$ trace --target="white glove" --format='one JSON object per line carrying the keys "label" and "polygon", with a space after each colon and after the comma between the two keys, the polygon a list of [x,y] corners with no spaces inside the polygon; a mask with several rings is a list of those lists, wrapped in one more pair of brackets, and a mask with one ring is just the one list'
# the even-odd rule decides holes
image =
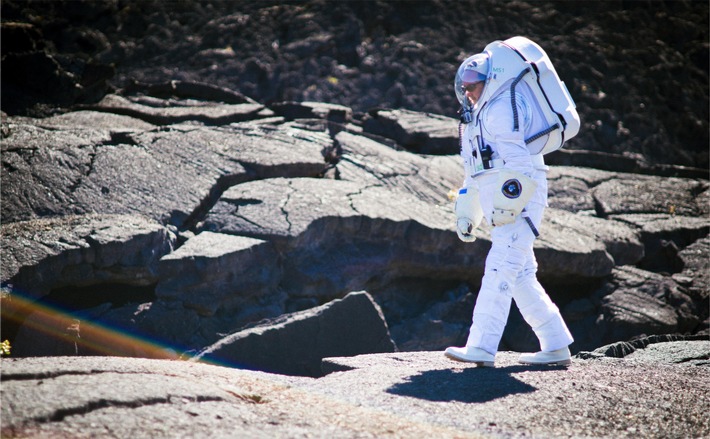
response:
{"label": "white glove", "polygon": [[483,212],[480,203],[478,191],[474,186],[467,186],[460,189],[455,204],[455,213],[457,218],[456,229],[459,239],[464,242],[472,242],[476,239],[472,232],[478,227],[483,217]]}
{"label": "white glove", "polygon": [[493,227],[513,223],[532,197],[537,187],[537,183],[529,177],[519,172],[505,168],[498,171],[498,182],[497,187],[501,188],[495,192],[493,199],[493,210],[491,219]]}

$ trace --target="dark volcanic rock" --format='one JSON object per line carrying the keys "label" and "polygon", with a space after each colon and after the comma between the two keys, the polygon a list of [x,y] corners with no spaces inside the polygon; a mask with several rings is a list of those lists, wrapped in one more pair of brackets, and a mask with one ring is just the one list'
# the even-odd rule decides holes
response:
{"label": "dark volcanic rock", "polygon": [[70,286],[79,287],[102,283],[116,283],[132,285],[148,285],[156,283],[158,278],[158,261],[162,256],[171,252],[175,244],[175,235],[165,227],[141,216],[117,215],[85,215],[2,224],[3,283],[8,283],[31,298],[38,298],[48,294],[52,289]]}
{"label": "dark volcanic rock", "polygon": [[[3,7],[3,108],[11,114],[48,113],[50,107],[99,98],[108,91],[106,80],[116,89],[131,90],[132,84],[198,83],[237,90],[263,103],[303,101],[335,103],[365,114],[374,108],[419,111],[456,118],[457,107],[451,86],[456,67],[467,56],[483,49],[488,42],[516,35],[528,35],[545,48],[575,100],[583,124],[579,135],[569,143],[572,150],[584,150],[584,166],[597,166],[614,171],[637,172],[633,168],[661,171],[663,167],[692,167],[708,176],[708,5],[704,2],[599,3],[571,4],[564,2],[515,2],[511,5],[490,1],[392,3],[384,2],[312,2],[275,5],[271,2],[185,2],[178,8],[168,4],[132,2],[121,6],[110,2],[57,2],[39,7],[10,0]],[[561,164],[581,165],[576,161]]]}
{"label": "dark volcanic rock", "polygon": [[189,240],[175,252],[165,256],[159,261],[158,268],[160,280],[156,287],[156,298],[168,301],[177,300],[186,308],[193,309],[201,316],[213,316],[217,310],[232,311],[247,308],[244,303],[256,298],[260,302],[267,302],[266,297],[275,290],[281,279],[277,255],[272,245],[268,242],[241,236],[233,236],[208,232],[203,232]]}
{"label": "dark volcanic rock", "polygon": [[422,154],[439,154],[443,155],[456,154],[459,149],[457,125],[456,119],[448,117],[404,110],[374,110],[362,121],[363,129],[367,132],[395,140],[400,145],[410,151]]}
{"label": "dark volcanic rock", "polygon": [[628,174],[623,174],[616,179],[602,183],[592,190],[592,195],[597,201],[597,213],[603,217],[619,214],[661,213],[684,216],[707,216],[710,208],[706,203],[697,203],[697,195],[709,190],[708,181],[671,178],[652,177]]}
{"label": "dark volcanic rock", "polygon": [[214,129],[191,126],[172,126],[169,130],[129,133],[116,137],[107,129],[85,129],[47,130],[22,121],[16,125],[11,119],[9,125],[10,134],[3,142],[2,222],[31,219],[38,216],[92,213],[140,213],[179,227],[199,213],[205,203],[213,203],[216,196],[232,184],[257,179],[278,176],[316,176],[327,168],[322,153],[331,147],[333,141],[326,135],[294,128],[275,129],[264,126],[245,124]]}
{"label": "dark volcanic rock", "polygon": [[499,352],[496,368],[478,368],[450,361],[439,352],[386,353],[326,359],[324,369],[337,372],[318,379],[277,375],[192,362],[101,357],[71,357],[3,359],[1,398],[13,404],[2,404],[2,437],[115,436],[123,437],[216,436],[276,437],[309,436],[385,437],[394,435],[405,437],[552,437],[568,437],[571,432],[583,437],[705,437],[710,431],[705,409],[710,374],[700,358],[708,353],[709,341],[681,341],[652,344],[624,358],[574,358],[571,368],[544,368],[517,364],[517,353]]}
{"label": "dark volcanic rock", "polygon": [[364,353],[393,352],[395,347],[390,337],[386,322],[379,307],[367,292],[349,293],[342,299],[331,302],[325,305],[296,313],[284,315],[272,321],[263,322],[256,326],[232,334],[201,351],[194,359],[198,361],[210,362],[284,374],[316,377],[321,375],[320,364],[323,358],[333,356],[352,356]]}
{"label": "dark volcanic rock", "polygon": [[678,333],[683,334],[695,328],[699,322],[693,302],[673,280],[654,273],[647,272],[627,266],[616,269],[614,279],[618,285],[615,291],[603,299],[602,307],[607,333],[604,338],[607,343],[626,340],[641,334],[648,335]]}
{"label": "dark volcanic rock", "polygon": [[148,97],[132,97],[126,98],[116,95],[107,95],[97,104],[87,108],[95,110],[130,116],[155,125],[169,125],[189,121],[195,121],[210,125],[223,125],[250,120],[260,117],[268,117],[274,114],[266,110],[263,105],[256,103],[228,104],[205,101],[191,101],[184,102],[172,100],[167,101]]}

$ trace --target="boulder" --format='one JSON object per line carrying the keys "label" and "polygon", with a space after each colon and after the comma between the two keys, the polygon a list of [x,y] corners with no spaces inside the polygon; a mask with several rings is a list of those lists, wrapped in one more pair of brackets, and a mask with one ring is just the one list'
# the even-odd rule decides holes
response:
{"label": "boulder", "polygon": [[619,174],[616,178],[602,183],[592,189],[592,194],[597,202],[597,212],[599,216],[604,217],[619,214],[647,214],[651,213],[677,215],[690,217],[708,215],[710,208],[706,203],[699,202],[698,195],[708,191],[709,183],[705,180],[700,180],[646,176],[634,174]]}
{"label": "boulder", "polygon": [[625,223],[637,230],[637,234],[643,243],[645,251],[643,259],[637,262],[639,267],[650,271],[661,272],[672,274],[683,270],[683,262],[679,255],[680,250],[690,245],[699,239],[707,236],[710,231],[710,217],[705,214],[697,216],[686,216],[664,213],[640,213],[636,214],[628,214],[612,215],[611,219]]}
{"label": "boulder", "polygon": [[320,367],[321,359],[332,356],[352,356],[364,353],[393,352],[395,347],[390,337],[386,321],[379,307],[367,292],[356,292],[322,306],[299,312],[284,315],[274,320],[263,322],[253,327],[232,334],[203,350],[194,357],[194,361],[208,362],[284,374],[316,377],[322,374]]}
{"label": "boulder", "polygon": [[124,115],[133,117],[155,125],[170,125],[188,121],[194,121],[209,125],[222,125],[254,119],[260,117],[268,117],[274,115],[271,111],[266,109],[263,105],[256,103],[226,104],[203,101],[177,100],[166,100],[149,97],[125,97],[118,95],[108,94],[101,101],[94,105],[85,106],[87,109]]}
{"label": "boulder", "polygon": [[25,220],[48,214],[61,215],[91,213],[123,214],[136,212],[182,228],[190,228],[227,187],[240,182],[277,176],[316,176],[326,168],[322,153],[332,145],[332,140],[324,133],[317,133],[287,126],[277,128],[248,124],[212,129],[189,126],[173,126],[170,130],[124,134],[114,143],[108,130],[82,129],[48,130],[24,123],[9,123],[10,136],[3,141],[2,198],[2,222]]}
{"label": "boulder", "polygon": [[364,131],[395,140],[397,144],[410,151],[422,154],[435,154],[446,155],[455,154],[459,149],[457,125],[457,120],[449,117],[439,115],[401,109],[391,110],[387,109],[371,110],[362,123]]}
{"label": "boulder", "polygon": [[155,294],[158,299],[167,301],[178,300],[186,308],[195,310],[198,315],[207,317],[215,315],[218,310],[227,311],[243,309],[243,302],[258,300],[263,301],[275,290],[281,279],[277,255],[272,245],[266,241],[240,236],[233,236],[205,231],[190,239],[177,250],[161,258],[158,265],[159,281],[156,287]]}
{"label": "boulder", "polygon": [[602,339],[604,343],[628,340],[635,336],[679,333],[683,334],[695,328],[699,321],[693,300],[670,278],[628,266],[615,268],[614,279],[617,288],[610,294],[601,300],[601,309],[604,322],[602,326],[606,332]]}
{"label": "boulder", "polygon": [[164,226],[141,216],[121,215],[82,215],[2,224],[1,233],[3,261],[2,282],[31,299],[38,299],[48,294],[54,289],[66,287],[84,287],[103,283],[142,286],[155,284],[158,279],[158,262],[162,256],[171,252],[175,244],[175,235]]}

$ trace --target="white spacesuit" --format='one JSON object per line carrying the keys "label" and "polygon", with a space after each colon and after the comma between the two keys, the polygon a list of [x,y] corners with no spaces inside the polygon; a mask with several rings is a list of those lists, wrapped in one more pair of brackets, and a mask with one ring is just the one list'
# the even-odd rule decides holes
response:
{"label": "white spacesuit", "polygon": [[461,152],[465,173],[465,179],[457,201],[457,232],[463,241],[474,241],[473,231],[483,217],[492,227],[491,234],[492,246],[485,262],[485,270],[475,307],[467,343],[464,347],[448,347],[445,353],[448,358],[475,363],[480,366],[492,366],[507,320],[512,298],[539,340],[541,352],[521,355],[519,362],[529,364],[570,364],[569,346],[573,339],[557,308],[536,278],[537,264],[533,251],[533,243],[537,235],[547,203],[547,170],[542,155],[530,153],[526,140],[546,129],[546,121],[529,85],[522,81],[510,87],[510,80],[496,90],[490,90],[491,66],[491,53],[481,53],[468,58],[457,71],[455,87],[464,112],[460,129]]}

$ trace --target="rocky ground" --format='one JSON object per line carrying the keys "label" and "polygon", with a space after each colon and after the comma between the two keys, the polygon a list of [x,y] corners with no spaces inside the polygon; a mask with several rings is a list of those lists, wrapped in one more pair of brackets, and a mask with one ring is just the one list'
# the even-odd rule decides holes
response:
{"label": "rocky ground", "polygon": [[524,34],[545,47],[578,105],[582,121],[581,133],[567,147],[640,157],[652,165],[673,164],[708,169],[708,3],[691,1],[649,2],[584,2],[410,1],[292,2],[248,1],[205,2],[201,1],[162,2],[68,1],[34,2],[7,0],[3,2],[3,111],[13,114],[45,115],[75,103],[96,102],[114,88],[130,88],[134,82],[162,83],[172,80],[208,83],[237,90],[266,105],[290,100],[340,103],[362,114],[376,107],[409,109],[454,117],[458,108],[451,88],[457,65],[470,54],[480,51],[488,42]]}
{"label": "rocky ground", "polygon": [[569,368],[524,366],[517,364],[517,353],[499,352],[496,369],[478,368],[448,360],[439,352],[380,354],[325,359],[323,366],[329,374],[319,379],[288,377],[189,362],[99,357],[66,357],[2,360],[2,437],[241,437],[374,437],[415,438],[427,436],[444,438],[541,437],[704,437],[710,434],[710,424],[705,413],[708,405],[710,341],[654,343],[621,358],[611,358],[598,354],[587,359],[576,358]]}
{"label": "rocky ground", "polygon": [[[232,435],[236,418],[249,436],[596,436],[704,436],[710,303],[710,186],[708,182],[708,4],[700,2],[603,3],[449,2],[25,2],[3,1],[2,36],[2,339],[10,339],[13,359],[2,359],[2,436],[131,436],[150,425],[152,436]],[[537,340],[514,307],[504,335],[497,370],[478,370],[444,360],[439,351],[465,340],[490,238],[485,226],[471,245],[459,242],[453,229],[451,194],[461,182],[451,78],[459,61],[491,40],[519,33],[533,37],[549,51],[577,102],[584,126],[566,149],[548,155],[550,204],[536,247],[540,279],[572,329],[576,358],[570,370],[527,368],[515,364],[515,352],[538,350]],[[176,358],[213,362],[230,368],[180,361]],[[120,359],[115,356],[174,360]]]}

